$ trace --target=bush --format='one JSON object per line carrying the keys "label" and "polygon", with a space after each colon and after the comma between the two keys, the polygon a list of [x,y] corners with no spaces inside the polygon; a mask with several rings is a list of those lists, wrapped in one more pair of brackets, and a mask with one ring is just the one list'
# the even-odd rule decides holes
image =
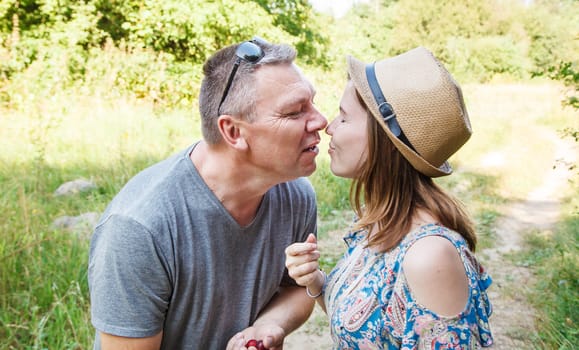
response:
{"label": "bush", "polygon": [[577,6],[577,1],[538,1],[536,5],[530,10],[522,13],[521,21],[529,38],[529,46],[528,55],[535,66],[533,70],[543,70],[561,61],[570,61],[577,60],[577,51],[579,48],[579,43],[576,30],[569,30],[572,28],[576,28],[579,17],[579,6]]}
{"label": "bush", "polygon": [[[201,77],[201,66],[208,56],[223,46],[259,35],[270,41],[295,45],[304,61],[324,64],[326,40],[320,28],[308,21],[315,17],[305,1],[227,1],[209,2],[198,0],[184,2],[176,0],[158,1],[122,1],[88,0],[80,2],[69,0],[28,0],[15,2],[0,1],[0,103],[11,108],[19,108],[19,98],[33,92],[34,97],[68,89],[105,97],[131,96],[152,101],[160,108],[179,108],[191,106],[196,98]],[[280,8],[281,4],[286,4],[287,8]],[[22,79],[29,83],[23,86]]]}
{"label": "bush", "polygon": [[513,40],[506,36],[489,36],[473,38],[453,37],[448,39],[446,50],[452,52],[452,56],[448,59],[448,68],[454,74],[467,80],[472,80],[482,82],[486,82],[492,79],[494,75],[505,74],[517,78],[522,78],[528,69],[524,50]]}

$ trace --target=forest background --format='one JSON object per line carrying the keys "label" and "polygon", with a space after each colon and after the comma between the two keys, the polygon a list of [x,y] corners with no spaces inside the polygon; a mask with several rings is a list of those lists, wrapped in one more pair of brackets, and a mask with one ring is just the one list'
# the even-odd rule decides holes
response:
{"label": "forest background", "polygon": [[[317,88],[319,109],[331,119],[335,115],[345,80],[345,55],[350,54],[364,61],[374,61],[421,45],[429,47],[463,85],[467,104],[479,106],[471,116],[475,132],[485,136],[472,141],[464,156],[453,158],[457,174],[450,180],[439,180],[472,208],[484,248],[498,238],[492,224],[501,216],[500,205],[524,196],[542,175],[535,166],[550,157],[551,148],[542,146],[540,135],[528,134],[526,158],[515,160],[509,172],[494,173],[468,165],[504,144],[528,123],[542,125],[560,133],[559,137],[577,142],[579,31],[579,2],[575,0],[549,1],[463,0],[373,0],[357,6],[339,19],[315,12],[305,0],[232,0],[228,1],[168,0],[0,0],[0,349],[91,349],[94,332],[90,322],[86,269],[88,246],[86,233],[67,231],[52,224],[57,217],[101,211],[127,180],[143,168],[183,148],[200,137],[197,103],[202,63],[216,49],[257,35],[270,41],[293,44],[299,51],[298,62]],[[537,309],[537,329],[530,334],[538,348],[570,348],[579,342],[577,303],[579,291],[577,181],[575,176],[556,230],[551,235],[530,234],[524,256],[514,258],[534,266],[538,282],[527,297]],[[348,181],[333,177],[322,149],[318,170],[311,178],[319,199],[320,235],[335,228],[335,219],[348,209]],[[549,91],[557,91],[558,113],[529,117],[535,108],[548,103],[540,97],[517,99],[506,118],[495,117],[503,111],[486,109],[478,91],[507,86],[522,91],[528,87],[547,86]],[[98,185],[95,190],[66,197],[53,195],[60,184],[80,178],[90,179]],[[326,258],[323,265],[329,269],[336,261]]]}

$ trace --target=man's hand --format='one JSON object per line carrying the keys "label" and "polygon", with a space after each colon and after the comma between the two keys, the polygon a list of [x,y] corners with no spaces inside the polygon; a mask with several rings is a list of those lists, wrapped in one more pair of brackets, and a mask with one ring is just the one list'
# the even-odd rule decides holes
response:
{"label": "man's hand", "polygon": [[286,335],[284,331],[281,327],[273,325],[255,325],[245,329],[238,333],[232,338],[230,340],[227,345],[227,350],[257,350],[257,348],[253,346],[246,347],[247,342],[252,339],[257,340],[262,340],[265,348],[273,350],[283,350],[283,343]]}

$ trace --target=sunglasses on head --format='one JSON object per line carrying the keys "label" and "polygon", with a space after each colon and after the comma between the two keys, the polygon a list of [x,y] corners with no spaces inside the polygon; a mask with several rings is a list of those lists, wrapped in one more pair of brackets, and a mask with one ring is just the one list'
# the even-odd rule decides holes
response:
{"label": "sunglasses on head", "polygon": [[230,74],[225,88],[221,99],[218,108],[218,115],[221,115],[220,110],[222,105],[228,94],[232,84],[233,80],[241,62],[243,61],[247,62],[251,64],[255,64],[259,62],[265,55],[263,49],[257,44],[266,44],[266,41],[256,36],[254,36],[252,40],[243,42],[244,43],[239,44],[235,52],[236,57],[237,57]]}

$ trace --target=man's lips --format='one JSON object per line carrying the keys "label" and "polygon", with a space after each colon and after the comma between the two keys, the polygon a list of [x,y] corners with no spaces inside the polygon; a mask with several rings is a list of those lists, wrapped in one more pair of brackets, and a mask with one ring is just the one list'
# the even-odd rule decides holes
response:
{"label": "man's lips", "polygon": [[316,146],[312,146],[307,148],[303,151],[306,152],[314,152],[318,153],[319,151],[318,147]]}
{"label": "man's lips", "polygon": [[304,149],[304,152],[315,152],[316,154],[319,153],[319,150],[317,146],[318,145],[320,141],[318,140],[309,145],[309,146]]}

